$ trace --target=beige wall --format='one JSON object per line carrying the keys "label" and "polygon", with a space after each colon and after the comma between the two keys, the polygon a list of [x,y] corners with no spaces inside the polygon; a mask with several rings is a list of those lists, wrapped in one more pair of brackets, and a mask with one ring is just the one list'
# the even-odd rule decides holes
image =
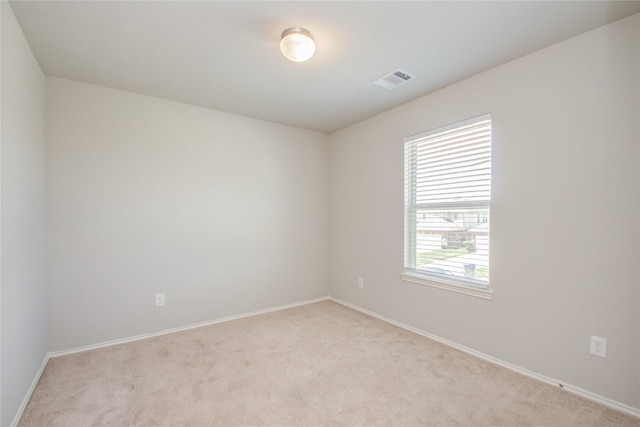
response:
{"label": "beige wall", "polygon": [[1,262],[0,289],[1,297],[0,336],[1,359],[0,401],[1,409],[0,426],[10,425],[45,358],[47,347],[47,297],[46,280],[44,186],[44,77],[7,2],[1,1],[1,129],[0,135],[1,167],[1,203],[0,218]]}
{"label": "beige wall", "polygon": [[[639,217],[639,86],[640,15],[635,15],[524,57],[377,116],[331,135],[331,248],[330,287],[333,296],[542,375],[554,378],[636,408],[640,407]],[[491,228],[491,283],[497,294],[492,302],[401,281],[403,249],[403,137],[488,112],[493,116],[493,194]],[[589,335],[608,338],[608,357],[604,359],[589,354]],[[364,289],[357,289],[357,277],[364,278]]]}
{"label": "beige wall", "polygon": [[[296,302],[327,295],[328,247],[328,135],[105,88],[54,78],[47,78],[46,102],[47,208],[51,351],[68,349]],[[155,308],[154,294],[166,293],[166,307]]]}

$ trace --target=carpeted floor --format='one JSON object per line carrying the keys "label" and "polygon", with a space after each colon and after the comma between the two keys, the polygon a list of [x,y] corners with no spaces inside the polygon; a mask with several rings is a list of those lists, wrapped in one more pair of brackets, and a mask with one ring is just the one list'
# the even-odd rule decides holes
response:
{"label": "carpeted floor", "polygon": [[18,426],[367,426],[386,425],[409,426],[640,426],[640,420],[581,398],[568,392],[517,374],[338,304],[326,301],[130,343],[53,358],[49,362]]}

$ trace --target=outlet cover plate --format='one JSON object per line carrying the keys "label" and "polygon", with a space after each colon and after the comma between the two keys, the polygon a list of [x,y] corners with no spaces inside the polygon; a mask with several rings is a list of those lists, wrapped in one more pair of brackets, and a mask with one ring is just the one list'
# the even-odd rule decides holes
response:
{"label": "outlet cover plate", "polygon": [[590,353],[597,356],[601,357],[606,358],[607,344],[607,339],[600,337],[595,336],[591,336],[590,345]]}
{"label": "outlet cover plate", "polygon": [[155,301],[156,307],[160,307],[165,305],[165,294],[163,293],[161,294],[156,294],[155,299]]}

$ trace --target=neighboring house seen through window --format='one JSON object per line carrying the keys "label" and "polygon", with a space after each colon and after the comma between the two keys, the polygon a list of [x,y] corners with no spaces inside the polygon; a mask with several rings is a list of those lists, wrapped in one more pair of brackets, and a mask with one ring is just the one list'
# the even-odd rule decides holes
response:
{"label": "neighboring house seen through window", "polygon": [[487,297],[482,291],[489,291],[489,237],[491,190],[491,119],[489,113],[481,116],[423,133],[405,138],[405,246],[403,279],[410,278],[439,283],[438,287],[451,288],[441,284],[481,291],[479,296]]}

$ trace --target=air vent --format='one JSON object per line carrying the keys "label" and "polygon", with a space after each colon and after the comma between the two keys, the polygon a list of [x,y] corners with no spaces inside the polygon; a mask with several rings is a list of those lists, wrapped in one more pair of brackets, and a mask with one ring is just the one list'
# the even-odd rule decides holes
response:
{"label": "air vent", "polygon": [[392,89],[397,87],[415,78],[415,76],[401,69],[397,69],[381,77],[373,82],[375,84],[386,89]]}

